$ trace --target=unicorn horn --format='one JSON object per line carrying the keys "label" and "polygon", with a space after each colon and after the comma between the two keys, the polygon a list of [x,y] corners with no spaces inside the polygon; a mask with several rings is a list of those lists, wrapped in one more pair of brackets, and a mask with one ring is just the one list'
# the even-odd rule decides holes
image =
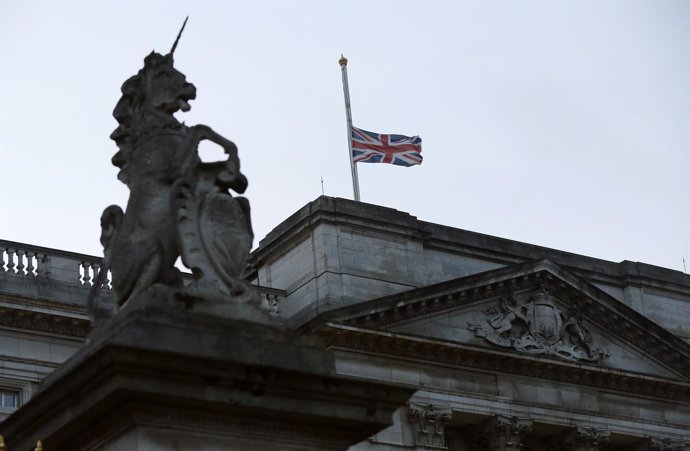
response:
{"label": "unicorn horn", "polygon": [[173,45],[170,52],[171,56],[173,54],[178,44],[180,38],[188,20],[189,16],[187,16],[181,28]]}

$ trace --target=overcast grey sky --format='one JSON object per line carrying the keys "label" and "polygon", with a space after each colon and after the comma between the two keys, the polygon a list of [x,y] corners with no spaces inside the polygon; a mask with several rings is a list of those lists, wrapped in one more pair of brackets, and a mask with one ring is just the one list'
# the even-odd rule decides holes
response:
{"label": "overcast grey sky", "polygon": [[[256,243],[298,208],[320,195],[323,176],[326,195],[352,198],[339,55],[347,55],[354,125],[373,131],[417,135],[423,138],[424,164],[409,168],[380,164],[359,165],[362,201],[406,211],[424,220],[616,261],[628,259],[683,270],[682,256],[690,263],[690,1],[604,2],[591,1],[383,2],[68,2],[2,1],[0,9],[0,238],[100,255],[99,220],[102,209],[113,202],[125,207],[128,193],[109,161],[117,148],[108,137],[117,124],[111,115],[124,81],[139,70],[150,50],[167,53],[186,14],[191,17],[175,55],[175,64],[198,89],[191,112],[178,116],[189,124],[206,123],[239,146],[243,171],[249,179]],[[211,146],[201,148],[206,158],[221,157],[222,151]]]}

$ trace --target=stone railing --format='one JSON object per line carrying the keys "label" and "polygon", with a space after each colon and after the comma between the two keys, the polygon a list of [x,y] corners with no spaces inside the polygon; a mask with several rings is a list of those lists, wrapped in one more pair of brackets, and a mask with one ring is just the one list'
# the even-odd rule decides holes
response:
{"label": "stone railing", "polygon": [[[8,273],[29,278],[36,278],[77,285],[92,285],[100,270],[102,259],[98,257],[36,246],[4,240],[0,240],[0,273]],[[103,288],[109,288],[109,273]]]}
{"label": "stone railing", "polygon": [[252,285],[259,291],[261,295],[262,307],[267,310],[274,316],[280,316],[280,301],[286,297],[286,291],[257,285]]}
{"label": "stone railing", "polygon": [[[102,258],[94,256],[10,241],[0,239],[0,277],[4,274],[30,279],[49,281],[71,286],[91,286],[95,281],[102,266]],[[273,314],[278,316],[280,302],[286,295],[284,290],[253,285],[261,293],[262,306]],[[102,287],[105,291],[110,289],[111,276],[109,271]],[[183,273],[186,280],[191,280],[191,274]],[[4,289],[0,283],[0,293]]]}

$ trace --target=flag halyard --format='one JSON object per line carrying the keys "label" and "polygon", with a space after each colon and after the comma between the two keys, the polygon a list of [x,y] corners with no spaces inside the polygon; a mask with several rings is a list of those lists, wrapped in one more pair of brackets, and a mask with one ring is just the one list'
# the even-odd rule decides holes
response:
{"label": "flag halyard", "polygon": [[363,162],[364,163],[386,163],[408,167],[421,164],[423,160],[421,153],[421,138],[417,136],[410,137],[396,134],[381,134],[368,131],[351,126],[352,158],[353,163]]}

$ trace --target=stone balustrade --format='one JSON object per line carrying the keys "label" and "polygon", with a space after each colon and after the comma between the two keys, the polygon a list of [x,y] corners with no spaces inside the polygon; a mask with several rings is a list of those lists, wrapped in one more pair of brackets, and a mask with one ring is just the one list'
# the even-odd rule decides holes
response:
{"label": "stone balustrade", "polygon": [[[93,285],[101,266],[102,258],[81,254],[36,246],[4,240],[0,240],[0,273],[4,272],[19,276],[32,277],[78,285]],[[107,277],[107,283],[103,286],[108,289],[110,277]]]}
{"label": "stone balustrade", "polygon": [[[102,266],[102,258],[94,256],[10,241],[0,239],[0,293],[9,291],[13,294],[21,294],[22,287],[29,286],[21,279],[37,278],[49,285],[56,285],[72,288],[88,288],[95,283]],[[274,315],[278,315],[280,302],[285,296],[285,291],[268,287],[253,285],[261,293],[262,305]],[[109,271],[102,286],[103,293],[107,296],[110,289],[111,275]],[[72,299],[60,299],[52,290],[52,300],[72,302]],[[185,280],[191,280],[191,274],[183,273]],[[26,292],[27,297],[35,297],[30,293]]]}
{"label": "stone balustrade", "polygon": [[0,272],[4,271],[26,276],[31,277],[36,277],[45,275],[46,265],[46,254],[5,244],[5,242],[0,242]]}

